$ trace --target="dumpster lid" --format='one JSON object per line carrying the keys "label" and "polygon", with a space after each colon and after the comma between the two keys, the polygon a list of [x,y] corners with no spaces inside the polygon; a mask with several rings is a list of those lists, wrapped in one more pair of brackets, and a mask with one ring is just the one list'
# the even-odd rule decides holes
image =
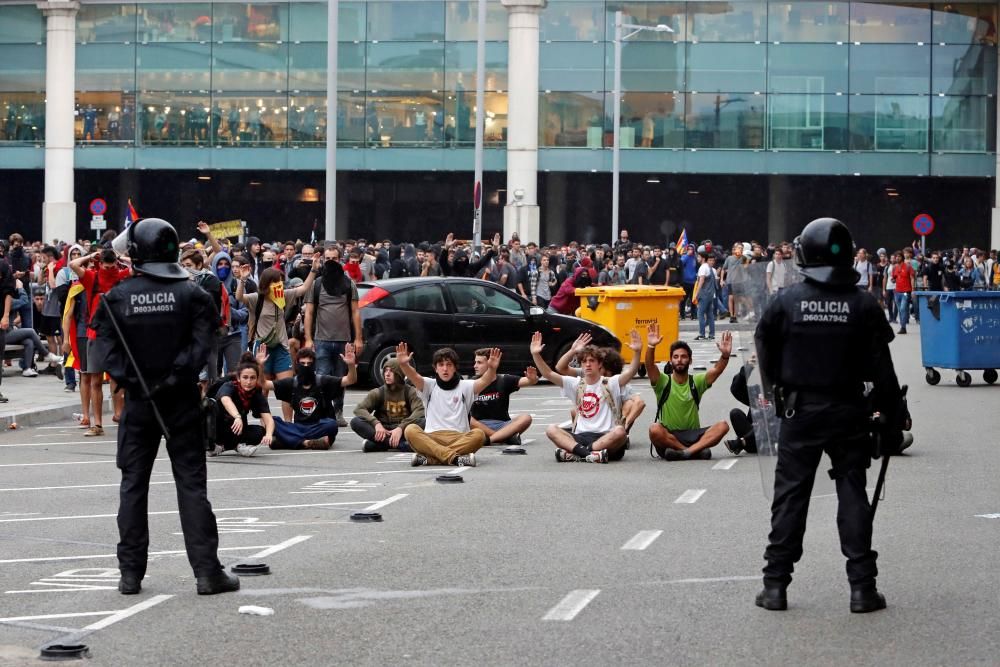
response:
{"label": "dumpster lid", "polygon": [[684,296],[683,288],[659,285],[612,285],[583,288],[579,288],[574,291],[577,296],[593,296],[602,295],[613,298],[617,298],[677,296]]}

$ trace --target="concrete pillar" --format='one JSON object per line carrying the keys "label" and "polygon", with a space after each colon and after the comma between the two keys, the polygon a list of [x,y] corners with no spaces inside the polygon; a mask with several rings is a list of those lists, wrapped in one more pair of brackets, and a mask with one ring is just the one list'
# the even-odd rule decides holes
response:
{"label": "concrete pillar", "polygon": [[[991,212],[989,248],[994,249],[1000,248],[1000,151],[996,155],[996,161],[994,173],[994,206]],[[996,110],[997,116],[995,120],[997,146],[1000,146],[1000,106]],[[1000,84],[1000,71],[997,72],[998,82]],[[997,56],[999,62],[1000,60],[1000,51]]]}
{"label": "concrete pillar", "polygon": [[768,177],[768,219],[767,238],[762,241],[766,244],[770,242],[779,243],[783,240],[787,240],[788,219],[788,202],[791,191],[788,176],[772,175]]}
{"label": "concrete pillar", "polygon": [[57,239],[73,242],[76,237],[76,205],[74,199],[74,151],[75,51],[76,17],[80,4],[78,0],[53,0],[36,4],[47,18],[45,140],[45,196],[42,215],[43,230],[42,237],[47,243]]}
{"label": "concrete pillar", "polygon": [[546,0],[500,0],[508,12],[508,128],[507,151],[507,200],[504,211],[504,240],[508,240],[513,232],[517,232],[522,243],[539,240],[539,224],[540,214],[537,200],[539,61],[539,26],[540,12],[546,5]]}

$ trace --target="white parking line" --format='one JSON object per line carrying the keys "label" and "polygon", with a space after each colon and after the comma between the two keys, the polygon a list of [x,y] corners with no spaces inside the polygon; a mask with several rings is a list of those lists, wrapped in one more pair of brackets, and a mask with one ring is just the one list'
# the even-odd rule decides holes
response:
{"label": "white parking line", "polygon": [[364,508],[363,510],[368,512],[375,511],[404,498],[408,496],[408,494],[398,494],[387,499],[375,503]]}
{"label": "white parking line", "polygon": [[707,490],[708,489],[688,489],[677,498],[674,502],[676,504],[692,504],[698,501]]}
{"label": "white parking line", "polygon": [[598,589],[593,590],[581,589],[572,591],[563,598],[563,600],[545,614],[542,619],[544,621],[552,620],[557,621],[569,621],[576,617],[601,591]]}
{"label": "white parking line", "polygon": [[713,470],[728,470],[732,468],[740,459],[734,458],[729,458],[718,461],[715,465],[711,466]]}
{"label": "white parking line", "polygon": [[126,609],[115,613],[108,617],[83,628],[83,631],[96,631],[107,627],[167,600],[173,597],[172,595],[158,595],[151,598]]}
{"label": "white parking line", "polygon": [[[74,556],[42,557],[0,560],[0,564],[10,564],[34,562],[52,562],[76,560],[84,560],[106,558],[117,558],[117,553],[110,554],[93,554]],[[271,548],[261,545],[237,547],[220,547],[217,551],[234,551]],[[168,550],[166,551],[159,551],[149,552],[149,555],[174,555],[185,554],[186,550]],[[7,593],[40,592],[36,590],[30,591],[7,591]]]}
{"label": "white parking line", "polygon": [[85,444],[117,444],[116,440],[83,440],[79,441],[65,441],[55,442],[25,443],[0,444],[0,447],[4,448],[19,447],[29,447],[52,446],[64,445]]}
{"label": "white parking line", "polygon": [[[56,462],[20,463],[0,464],[0,468],[15,467],[30,467],[71,465],[76,466],[94,464],[116,464],[116,459],[104,459],[102,460],[72,461]],[[266,457],[289,456],[317,456],[333,454],[359,453],[360,450],[334,450],[322,452],[312,450],[308,451],[269,452]],[[155,458],[153,462],[162,462],[169,461],[168,457]]]}
{"label": "white parking line", "polygon": [[247,556],[248,559],[261,559],[295,545],[303,542],[311,538],[313,535],[299,535],[301,536],[296,536],[276,545],[267,548],[257,553]]}
{"label": "white parking line", "polygon": [[43,620],[61,619],[66,618],[77,618],[95,616],[105,616],[117,613],[116,611],[108,610],[107,611],[85,612],[81,612],[57,614],[50,614],[30,616],[0,618],[0,623],[20,622],[24,621]]}
{"label": "white parking line", "polygon": [[621,547],[621,550],[644,550],[650,546],[663,532],[663,530],[645,530],[638,533]]}

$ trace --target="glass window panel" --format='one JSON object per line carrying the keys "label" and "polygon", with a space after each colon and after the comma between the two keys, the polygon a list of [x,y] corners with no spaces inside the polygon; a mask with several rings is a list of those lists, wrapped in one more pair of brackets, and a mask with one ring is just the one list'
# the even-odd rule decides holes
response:
{"label": "glass window panel", "polygon": [[132,42],[136,40],[136,10],[134,4],[110,5],[82,4],[77,16],[77,33],[76,38],[78,42]]}
{"label": "glass window panel", "polygon": [[277,4],[213,3],[213,40],[226,42],[234,41],[269,42],[283,41],[287,39],[288,15],[288,3]]}
{"label": "glass window panel", "polygon": [[[327,127],[326,118],[326,95],[294,95],[289,97],[287,118],[288,140],[291,145],[306,146],[317,146],[326,144],[326,131]],[[338,93],[338,114],[345,118],[349,111],[349,102],[341,97],[348,93]],[[338,144],[345,143],[342,137],[338,136]],[[341,128],[338,126],[338,135]]]}
{"label": "glass window panel", "polygon": [[96,44],[79,44],[76,49],[76,89],[84,91],[135,91],[136,44]]}
{"label": "glass window panel", "polygon": [[[445,49],[445,77],[448,90],[455,90],[460,77],[466,89],[474,88],[476,72],[476,43],[447,43]],[[507,44],[491,42],[486,44],[485,90],[505,90],[507,86]],[[546,45],[542,43],[541,47],[543,54]],[[540,61],[545,64],[544,55]]]}
{"label": "glass window panel", "polygon": [[848,100],[847,96],[803,94],[774,94],[768,96],[768,148],[783,150],[845,150],[849,148],[848,131]]}
{"label": "glass window panel", "polygon": [[785,2],[769,4],[768,15],[768,40],[774,42],[841,42],[849,40],[849,4],[845,2]]}
{"label": "glass window panel", "polygon": [[385,2],[369,2],[367,8],[367,39],[387,41],[432,41],[444,39],[445,19],[444,2],[438,1],[406,0],[394,0]]}
{"label": "glass window panel", "polygon": [[[454,145],[473,146],[475,142],[476,116],[476,96],[474,92],[466,92],[456,96],[446,96],[446,104],[450,103],[449,111],[461,110],[462,114],[452,113],[446,117],[450,123],[452,117],[455,121],[454,138]],[[507,97],[506,93],[486,92],[484,96],[484,144],[497,146],[507,142]],[[465,113],[466,108],[472,113]]]}
{"label": "glass window panel", "polygon": [[995,46],[987,45],[962,45],[938,46],[933,47],[932,66],[932,92],[953,95],[972,95],[995,94],[997,90],[997,50]]}
{"label": "glass window panel", "polygon": [[864,44],[850,46],[850,93],[873,94],[926,94],[930,88],[930,60],[931,50],[929,46]]}
{"label": "glass window panel", "polygon": [[230,91],[283,91],[287,89],[288,45],[268,43],[256,44],[217,44],[213,46],[213,56],[212,89]]}
{"label": "glass window panel", "polygon": [[366,86],[367,90],[439,90],[443,88],[444,48],[443,43],[390,43],[369,43],[367,59],[368,65]]}
{"label": "glass window panel", "polygon": [[446,100],[442,94],[425,91],[415,92],[380,92],[376,94],[369,93],[366,100],[365,125],[369,146],[441,146],[444,140],[455,142],[455,119],[465,119],[472,109],[452,96]]}
{"label": "glass window panel", "polygon": [[604,94],[600,92],[553,92],[541,94],[539,100],[539,115],[540,145],[564,147],[570,146],[581,147],[600,148],[603,144],[605,121],[605,109]]}
{"label": "glass window panel", "polygon": [[[622,95],[620,145],[624,148],[682,148],[684,144],[684,130],[685,102],[684,95],[670,92],[629,92]],[[613,145],[613,96],[608,94],[608,125],[605,129],[605,145]]]}
{"label": "glass window panel", "polygon": [[75,138],[78,143],[133,143],[135,138],[135,103],[136,97],[134,93],[112,92],[90,92],[76,94]]}
{"label": "glass window panel", "polygon": [[541,11],[540,24],[540,40],[545,41],[591,41],[600,40],[605,33],[605,8],[603,2],[551,2]]}
{"label": "glass window panel", "polygon": [[[337,123],[337,145],[360,146],[365,145],[366,138],[370,137],[374,142],[375,134],[369,131],[366,109],[366,97],[364,92],[353,92],[344,91],[338,92]],[[325,99],[321,99],[322,112],[325,116]],[[323,120],[323,133],[322,142],[325,143],[325,120]]]}
{"label": "glass window panel", "polygon": [[[289,40],[295,42],[325,42],[327,38],[327,3],[302,3],[292,2],[288,13],[290,17]],[[338,23],[339,41],[365,41],[365,4],[360,2],[339,2]]]}
{"label": "glass window panel", "polygon": [[687,121],[686,146],[692,148],[759,149],[764,147],[765,123],[765,96],[741,93],[705,94],[687,94]]}
{"label": "glass window panel", "polygon": [[44,140],[45,101],[43,93],[27,92],[12,92],[0,91],[0,142],[39,142]]}
{"label": "glass window panel", "polygon": [[139,44],[137,60],[138,88],[142,90],[209,90],[211,86],[211,54],[212,44],[207,44],[179,43]]}
{"label": "glass window panel", "polygon": [[933,97],[932,106],[933,150],[949,152],[985,152],[995,150],[996,124],[996,98],[963,96]]}
{"label": "glass window panel", "polygon": [[930,38],[930,12],[928,4],[884,4],[857,2],[851,4],[850,41],[866,43],[907,43],[928,42]]}
{"label": "glass window panel", "polygon": [[45,19],[41,11],[33,5],[0,6],[0,44],[15,43],[35,43],[44,41],[45,29]]}
{"label": "glass window panel", "polygon": [[45,45],[11,44],[9,45],[0,45],[0,91],[45,91],[45,73],[46,49]]}
{"label": "glass window panel", "polygon": [[930,98],[917,96],[884,96],[862,95],[849,98],[851,149],[865,151],[898,151],[921,152],[927,151]]}
{"label": "glass window panel", "polygon": [[832,44],[771,44],[768,49],[768,90],[772,92],[825,93],[846,92],[848,88],[848,46]]}
{"label": "glass window panel", "polygon": [[211,131],[214,125],[211,121],[212,113],[211,100],[207,94],[196,94],[176,92],[142,92],[139,96],[137,117],[139,122],[137,129],[139,143],[146,145],[207,145],[211,143]]}
{"label": "glass window panel", "polygon": [[766,5],[764,1],[750,2],[688,2],[688,39],[692,41],[711,42],[751,42],[766,40]]}
{"label": "glass window panel", "polygon": [[544,90],[602,90],[604,85],[604,45],[587,42],[554,42],[540,44],[539,60],[540,64],[539,79],[539,89]]}
{"label": "glass window panel", "polygon": [[[208,113],[209,119],[208,132],[212,141],[218,145],[249,147],[283,145],[287,140],[287,128],[288,98],[282,95],[246,93],[227,94],[213,96],[211,108]],[[218,114],[218,131],[211,137],[216,121],[216,114]],[[198,121],[194,129],[199,130],[203,125]],[[200,109],[195,109],[200,122]],[[195,143],[201,143],[201,139],[197,138]]]}
{"label": "glass window panel", "polygon": [[[681,43],[625,42],[622,46],[622,89],[644,91],[679,91],[684,89],[685,63],[685,45]],[[609,44],[605,50],[607,61],[605,69],[606,75],[606,90],[611,91],[614,87],[614,57],[613,44]]]}
{"label": "glass window panel", "polygon": [[[460,0],[445,3],[445,39],[449,41],[473,41],[477,40],[478,0]],[[498,0],[487,0],[487,15],[485,39],[489,41],[506,41],[508,36],[507,31],[507,11]]]}
{"label": "glass window panel", "polygon": [[767,49],[766,44],[688,44],[688,89],[696,92],[719,91],[763,91],[765,87],[765,60]]}
{"label": "glass window panel", "polygon": [[[289,48],[289,90],[326,90],[326,55],[327,47],[326,43],[309,43],[307,44],[292,44]],[[344,90],[365,89],[365,70],[364,63],[365,45],[348,42],[339,42],[338,47],[338,89]]]}
{"label": "glass window panel", "polygon": [[[673,29],[673,32],[649,30],[643,30],[630,37],[628,41],[684,41],[686,32],[686,8],[684,2],[627,2],[609,4],[607,10],[605,40],[613,43],[615,28],[615,11],[621,9],[624,14],[622,22],[652,27],[665,25]],[[628,34],[631,30],[625,29],[623,34]]]}
{"label": "glass window panel", "polygon": [[210,3],[180,4],[138,4],[138,41],[143,42],[206,42],[212,40],[212,9]]}
{"label": "glass window panel", "polygon": [[934,4],[932,15],[932,41],[958,44],[981,43],[996,44],[996,19],[997,7],[995,3],[987,4],[965,3]]}

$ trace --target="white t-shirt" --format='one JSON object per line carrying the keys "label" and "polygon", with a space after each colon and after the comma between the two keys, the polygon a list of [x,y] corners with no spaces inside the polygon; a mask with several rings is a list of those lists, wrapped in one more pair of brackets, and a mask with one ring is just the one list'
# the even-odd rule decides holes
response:
{"label": "white t-shirt", "polygon": [[[607,402],[605,393],[601,385],[605,378],[600,378],[596,383],[587,385],[580,405],[578,407],[578,414],[573,433],[607,433],[615,427],[614,413],[612,407]],[[579,383],[584,381],[580,377],[562,376],[562,395],[576,402]],[[607,378],[607,386],[612,398],[620,409],[622,398],[622,392],[619,382],[620,374]]]}
{"label": "white t-shirt", "polygon": [[771,293],[775,293],[780,289],[785,287],[786,279],[786,267],[784,263],[777,263],[773,260],[768,263],[766,268],[766,272],[771,275]]}
{"label": "white t-shirt", "polygon": [[866,289],[868,286],[871,273],[871,266],[869,261],[862,262],[858,261],[854,265],[855,270],[859,271],[860,277],[857,285]]}
{"label": "white t-shirt", "polygon": [[446,390],[439,387],[435,378],[424,377],[423,390],[419,393],[426,407],[426,425],[424,430],[429,433],[439,431],[455,431],[463,433],[470,431],[469,413],[475,399],[474,392],[475,380],[461,380],[453,390]]}

